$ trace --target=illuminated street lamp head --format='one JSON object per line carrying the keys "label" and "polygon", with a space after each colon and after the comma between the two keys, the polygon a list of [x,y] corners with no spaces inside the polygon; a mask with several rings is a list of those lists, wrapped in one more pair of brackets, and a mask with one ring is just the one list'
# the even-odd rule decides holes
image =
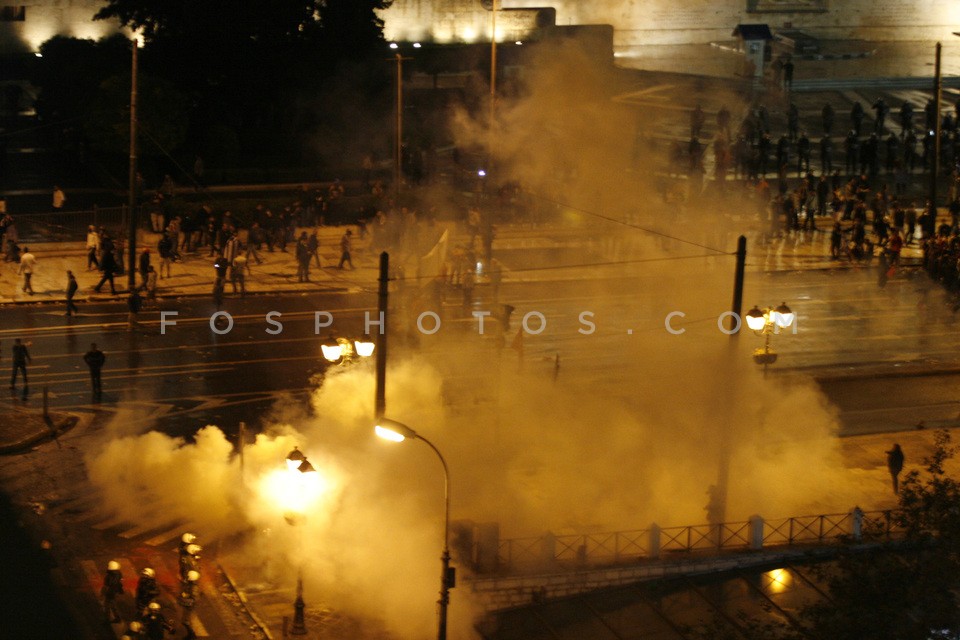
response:
{"label": "illuminated street lamp head", "polygon": [[301,473],[314,473],[317,471],[305,456],[297,469]]}
{"label": "illuminated street lamp head", "polygon": [[746,320],[747,326],[754,331],[762,331],[766,324],[766,318],[764,312],[756,306],[755,306],[746,313]]}
{"label": "illuminated street lamp head", "polygon": [[356,354],[361,357],[370,357],[373,353],[375,349],[375,343],[368,335],[364,335],[362,338],[354,341],[354,346]]}
{"label": "illuminated street lamp head", "polygon": [[395,442],[401,442],[408,438],[413,439],[417,438],[417,433],[412,429],[401,423],[385,418],[381,418],[375,428],[375,433],[381,438]]}
{"label": "illuminated street lamp head", "polygon": [[792,325],[795,319],[795,315],[785,302],[782,302],[781,305],[775,308],[775,314],[774,319],[777,325],[782,328],[786,328]]}
{"label": "illuminated street lamp head", "polygon": [[287,466],[290,471],[297,470],[306,459],[305,455],[296,446],[288,455],[286,459]]}
{"label": "illuminated street lamp head", "polygon": [[331,336],[321,344],[321,350],[324,358],[331,363],[335,363],[341,360],[343,356],[343,347],[336,338]]}
{"label": "illuminated street lamp head", "polygon": [[391,42],[389,45],[389,48],[394,50],[398,49],[399,45],[395,42]]}

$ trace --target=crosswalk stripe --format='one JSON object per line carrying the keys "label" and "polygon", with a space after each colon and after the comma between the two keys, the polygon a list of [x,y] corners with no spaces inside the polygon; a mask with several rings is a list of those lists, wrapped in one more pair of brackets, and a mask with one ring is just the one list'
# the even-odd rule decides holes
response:
{"label": "crosswalk stripe", "polygon": [[117,516],[91,525],[93,529],[100,530],[105,530],[113,528],[126,523],[126,519],[121,516]]}
{"label": "crosswalk stripe", "polygon": [[194,631],[194,634],[198,637],[209,637],[209,634],[202,623],[200,619],[195,612],[190,612],[190,624]]}
{"label": "crosswalk stripe", "polygon": [[118,534],[121,538],[130,539],[161,527],[170,525],[167,523],[162,523],[158,524],[155,522],[149,522],[149,518],[147,523],[139,525]]}
{"label": "crosswalk stripe", "polygon": [[99,568],[93,560],[85,559],[80,561],[81,566],[89,584],[93,587],[96,593],[99,593],[99,588],[102,584],[102,576]]}
{"label": "crosswalk stripe", "polygon": [[181,536],[187,530],[183,524],[178,524],[178,525],[165,532],[159,534],[146,541],[145,544],[149,546],[158,546]]}
{"label": "crosswalk stripe", "polygon": [[78,511],[84,511],[101,499],[98,491],[91,489],[79,495],[69,499],[49,509],[47,513],[58,515],[68,510],[75,509]]}

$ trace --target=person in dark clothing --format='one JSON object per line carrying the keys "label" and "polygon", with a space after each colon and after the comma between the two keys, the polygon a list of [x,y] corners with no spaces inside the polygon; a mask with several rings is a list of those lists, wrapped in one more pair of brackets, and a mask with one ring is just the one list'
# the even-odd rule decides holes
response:
{"label": "person in dark clothing", "polygon": [[830,103],[826,103],[822,110],[822,122],[824,135],[829,137],[831,135],[835,114],[834,110]]}
{"label": "person in dark clothing", "polygon": [[832,162],[833,144],[831,138],[826,134],[820,141],[820,150],[821,172],[824,175],[832,173]]}
{"label": "person in dark clothing", "polygon": [[163,640],[167,631],[173,636],[174,630],[173,624],[169,623],[161,611],[160,603],[154,602],[150,602],[147,606],[142,622],[147,640]]}
{"label": "person in dark clothing", "polygon": [[109,281],[110,285],[111,294],[116,295],[114,279],[115,274],[118,269],[117,263],[112,251],[104,251],[101,262],[102,277],[99,283],[94,287],[94,291],[99,293],[104,283]]}
{"label": "person in dark clothing", "polygon": [[886,452],[887,456],[887,464],[892,480],[893,490],[895,494],[899,494],[899,475],[903,468],[905,457],[899,444],[894,444],[893,448]]}
{"label": "person in dark clothing", "polygon": [[142,279],[142,288],[146,288],[147,276],[151,263],[150,248],[145,248],[139,257],[138,270]]}
{"label": "person in dark clothing", "polygon": [[156,580],[156,576],[155,572],[152,568],[148,567],[142,570],[136,587],[135,600],[136,611],[138,616],[142,614],[147,607],[149,603],[160,595],[160,590]]}
{"label": "person in dark clothing", "polygon": [[309,282],[309,269],[311,260],[313,256],[309,248],[309,240],[306,231],[303,231],[298,239],[295,250],[295,255],[298,267],[297,272],[298,282]]}
{"label": "person in dark clothing", "polygon": [[700,136],[702,128],[705,122],[705,116],[702,107],[699,103],[691,113],[690,124],[691,138],[697,138]]}
{"label": "person in dark clothing", "polygon": [[102,392],[101,381],[101,370],[105,363],[105,354],[99,350],[96,343],[91,343],[90,350],[82,357],[89,368],[91,377],[92,391],[95,396],[100,396]]}
{"label": "person in dark clothing", "polygon": [[907,132],[912,130],[913,126],[913,120],[914,116],[913,107],[910,103],[905,101],[900,108],[900,122],[902,130],[901,133],[901,137],[905,136]]}
{"label": "person in dark clothing", "polygon": [[861,130],[862,124],[865,114],[863,107],[859,101],[854,103],[851,109],[851,123],[856,136],[859,137],[861,134]]}
{"label": "person in dark clothing", "polygon": [[795,103],[791,103],[788,108],[787,118],[788,126],[788,137],[790,141],[794,141],[798,138],[799,122],[799,109]]}
{"label": "person in dark clothing", "polygon": [[124,591],[119,563],[113,559],[108,564],[100,594],[104,601],[104,610],[110,623],[116,623],[122,621],[117,607],[116,600]]}
{"label": "person in dark clothing", "polygon": [[73,299],[78,289],[78,284],[71,270],[67,271],[68,282],[66,290],[66,316],[71,316],[79,310],[73,301]]}
{"label": "person in dark clothing", "polygon": [[11,390],[15,388],[17,375],[18,371],[22,374],[24,387],[28,386],[26,365],[32,361],[28,351],[27,346],[23,344],[20,338],[16,338],[12,351],[12,370],[10,386]]}
{"label": "person in dark clothing", "polygon": [[810,169],[811,143],[804,131],[797,141],[797,150],[798,162],[797,169],[798,175],[802,175],[803,171],[809,173]]}
{"label": "person in dark clothing", "polygon": [[134,288],[130,293],[127,299],[128,313],[128,330],[134,330],[137,326],[137,315],[142,308],[143,304],[142,299],[138,291]]}
{"label": "person in dark clothing", "polygon": [[795,66],[791,58],[788,58],[784,64],[783,68],[784,78],[784,88],[788,91],[792,89]]}
{"label": "person in dark clothing", "polygon": [[875,113],[874,133],[879,137],[882,136],[884,128],[886,116],[889,110],[889,108],[881,96],[873,105]]}

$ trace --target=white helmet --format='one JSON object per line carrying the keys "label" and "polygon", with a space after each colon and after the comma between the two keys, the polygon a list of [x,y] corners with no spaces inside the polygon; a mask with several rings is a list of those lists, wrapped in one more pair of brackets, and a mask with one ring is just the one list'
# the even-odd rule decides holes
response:
{"label": "white helmet", "polygon": [[113,560],[110,560],[107,565],[107,569],[110,571],[117,571],[120,569],[120,565],[117,561]]}
{"label": "white helmet", "polygon": [[181,538],[181,541],[185,544],[189,544],[193,543],[196,539],[195,535],[191,533],[184,533]]}
{"label": "white helmet", "polygon": [[189,544],[186,548],[187,553],[194,556],[198,555],[202,549],[199,545],[193,544]]}
{"label": "white helmet", "polygon": [[154,578],[156,574],[155,575],[155,571],[151,568],[149,567],[142,569],[141,574],[142,576],[148,578]]}
{"label": "white helmet", "polygon": [[155,602],[156,601],[152,601],[149,603],[147,608],[151,611],[159,611],[160,607],[159,603]]}
{"label": "white helmet", "polygon": [[137,621],[132,621],[129,626],[128,630],[132,633],[139,633],[142,629],[142,624]]}
{"label": "white helmet", "polygon": [[200,575],[198,571],[192,570],[187,573],[187,580],[191,582],[195,582],[199,580]]}

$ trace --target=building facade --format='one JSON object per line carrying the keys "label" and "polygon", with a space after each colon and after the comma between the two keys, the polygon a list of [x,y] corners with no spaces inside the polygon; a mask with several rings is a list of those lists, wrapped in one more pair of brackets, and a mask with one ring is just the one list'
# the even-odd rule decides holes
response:
{"label": "building facade", "polygon": [[[539,26],[556,25],[607,24],[614,26],[614,45],[622,47],[650,44],[678,44],[730,40],[733,28],[740,23],[768,23],[773,30],[785,28],[806,30],[813,36],[830,39],[901,40],[953,39],[952,32],[960,29],[960,3],[956,0],[394,0],[393,6],[384,12],[386,38],[404,41],[467,42],[488,41],[493,28],[492,3],[497,2],[496,31],[498,40],[523,40]],[[0,5],[0,53],[37,51],[41,43],[55,35],[97,39],[120,30],[116,22],[91,20],[102,3],[98,0],[18,0],[27,4]]]}

